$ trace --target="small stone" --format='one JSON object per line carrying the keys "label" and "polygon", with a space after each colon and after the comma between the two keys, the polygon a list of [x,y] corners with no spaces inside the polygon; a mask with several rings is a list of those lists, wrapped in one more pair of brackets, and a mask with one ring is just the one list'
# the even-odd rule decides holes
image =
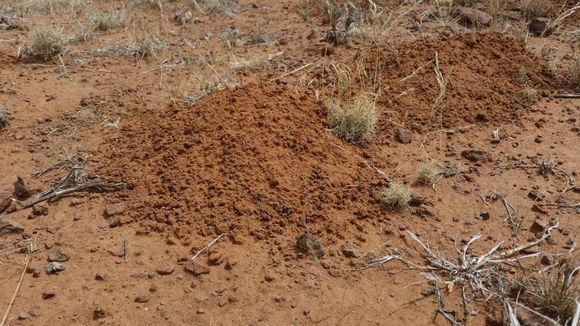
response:
{"label": "small stone", "polygon": [[57,295],[53,292],[43,292],[42,295],[42,299],[45,300],[51,299],[55,297]]}
{"label": "small stone", "polygon": [[224,260],[222,254],[218,252],[211,252],[209,255],[208,260],[208,264],[211,265],[216,266],[222,264]]}
{"label": "small stone", "polygon": [[482,212],[477,215],[477,219],[481,220],[482,221],[486,221],[490,219],[490,214],[487,212]]}
{"label": "small stone", "polygon": [[105,310],[99,305],[96,305],[98,306],[94,308],[93,313],[93,320],[101,319],[106,317],[107,314]]}
{"label": "small stone", "polygon": [[423,204],[429,204],[429,200],[426,198],[421,196],[413,195],[412,194],[411,199],[408,204],[410,205],[408,206],[416,207],[420,206]]}
{"label": "small stone", "polygon": [[542,232],[548,227],[548,223],[544,221],[540,220],[535,220],[532,224],[530,228],[530,232],[535,233]]}
{"label": "small stone", "polygon": [[0,236],[2,236],[8,234],[18,234],[23,232],[24,231],[23,227],[19,224],[11,220],[7,219],[3,219],[0,223]]}
{"label": "small stone", "polygon": [[113,228],[119,226],[121,223],[120,217],[118,216],[114,216],[110,218],[109,223],[109,227]]}
{"label": "small stone", "polygon": [[536,17],[538,18],[533,18],[528,25],[528,31],[532,34],[536,36],[540,36],[543,32],[545,36],[549,36],[553,31],[549,29],[547,31],[546,28],[547,28],[549,23],[550,23],[550,19],[549,18],[541,17]]}
{"label": "small stone", "polygon": [[543,214],[548,214],[548,211],[544,208],[541,206],[537,204],[534,204],[532,207],[532,211]]}
{"label": "small stone", "polygon": [[267,274],[266,276],[265,274],[264,280],[267,282],[271,282],[275,280],[275,277],[273,275],[269,274]]}
{"label": "small stone", "polygon": [[48,205],[45,203],[40,203],[38,204],[33,206],[32,209],[32,214],[36,216],[47,215],[48,215]]}
{"label": "small stone", "polygon": [[175,269],[175,266],[171,265],[163,265],[165,266],[161,266],[156,269],[157,274],[162,275],[169,275],[173,273]]}
{"label": "small stone", "polygon": [[454,6],[449,11],[450,15],[454,17],[459,17],[463,23],[471,26],[478,27],[488,26],[491,22],[492,18],[489,14],[477,9],[460,6]]}
{"label": "small stone", "polygon": [[296,240],[295,245],[295,249],[299,252],[312,255],[316,258],[322,258],[325,254],[319,238],[313,235],[307,234],[301,234]]}
{"label": "small stone", "polygon": [[18,176],[17,175],[17,180],[14,184],[14,188],[13,197],[20,200],[25,200],[31,197],[33,193],[33,192],[29,187],[22,177]]}
{"label": "small stone", "polygon": [[349,242],[349,243],[346,244],[342,246],[342,252],[345,257],[353,258],[357,258],[361,256],[361,253],[359,247],[354,244]]}
{"label": "small stone", "polygon": [[195,276],[199,276],[203,274],[209,274],[210,270],[207,266],[194,262],[190,261],[185,264],[184,269],[185,271],[190,273],[194,275]]}
{"label": "small stone", "polygon": [[126,206],[124,203],[119,203],[117,204],[110,204],[105,207],[105,213],[104,211],[105,217],[110,217],[121,214],[125,211],[127,207]]}
{"label": "small stone", "polygon": [[413,136],[411,131],[407,130],[408,129],[399,128],[395,136],[396,140],[401,143],[406,144],[407,144],[411,143],[412,139]]}
{"label": "small stone", "polygon": [[533,200],[536,201],[542,201],[545,197],[544,193],[543,195],[539,190],[532,190],[528,193],[528,197]]}
{"label": "small stone", "polygon": [[102,281],[104,281],[106,279],[106,275],[100,273],[96,273],[95,276],[95,280]]}
{"label": "small stone", "polygon": [[466,159],[472,162],[476,162],[481,163],[489,161],[491,157],[489,153],[487,151],[481,150],[465,150],[461,152],[461,156]]}
{"label": "small stone", "polygon": [[48,259],[51,262],[65,262],[69,260],[70,259],[70,255],[64,251],[65,250],[59,248],[55,251],[49,254]]}
{"label": "small stone", "polygon": [[65,270],[64,264],[59,262],[50,262],[45,268],[45,272],[50,275],[51,274],[55,274]]}
{"label": "small stone", "polygon": [[140,295],[135,298],[135,302],[140,303],[145,303],[149,301],[151,299],[148,296],[144,295]]}
{"label": "small stone", "polygon": [[25,320],[31,316],[26,312],[23,311],[18,315],[18,319],[21,320]]}

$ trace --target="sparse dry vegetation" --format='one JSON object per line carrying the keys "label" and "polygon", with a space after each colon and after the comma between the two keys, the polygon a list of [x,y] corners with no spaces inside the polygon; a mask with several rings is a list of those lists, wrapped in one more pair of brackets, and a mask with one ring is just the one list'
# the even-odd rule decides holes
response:
{"label": "sparse dry vegetation", "polygon": [[146,28],[139,34],[135,37],[134,41],[130,43],[130,51],[131,55],[141,59],[155,56],[165,48],[165,44],[161,40],[158,34],[153,32]]}
{"label": "sparse dry vegetation", "polygon": [[353,7],[347,3],[341,4],[334,0],[322,0],[322,7],[324,16],[323,23],[329,25],[331,29],[326,36],[326,41],[335,45],[339,45],[345,43],[350,29],[355,21],[355,11]]}
{"label": "sparse dry vegetation", "polygon": [[65,47],[65,38],[60,28],[51,24],[37,26],[29,33],[28,42],[24,47],[20,49],[18,55],[21,59],[28,60],[49,60],[64,51]]}
{"label": "sparse dry vegetation", "polygon": [[16,7],[17,11],[27,14],[59,14],[67,12],[72,15],[75,15],[80,12],[84,10],[87,6],[91,5],[91,0],[23,0],[18,3]]}
{"label": "sparse dry vegetation", "polygon": [[529,81],[529,72],[525,68],[521,67],[515,72],[514,77],[514,79],[517,83],[522,84],[524,84]]}
{"label": "sparse dry vegetation", "polygon": [[125,22],[125,14],[124,10],[120,10],[110,9],[112,10],[101,11],[96,13],[91,19],[92,23],[96,30],[102,31],[106,31],[114,29],[120,27],[124,26]]}
{"label": "sparse dry vegetation", "polygon": [[539,312],[553,320],[559,321],[561,325],[570,325],[575,313],[577,306],[576,302],[580,296],[580,291],[575,278],[580,266],[575,265],[568,261],[560,261],[553,269],[546,273],[540,274],[540,278],[530,277],[524,277],[514,280],[514,284],[513,288],[517,290],[517,295],[520,299],[539,311]]}
{"label": "sparse dry vegetation", "polygon": [[377,122],[378,116],[374,101],[367,94],[359,94],[353,98],[349,103],[340,103],[336,101],[330,104],[328,115],[329,126],[337,136],[347,142],[358,143],[367,140],[373,134]]}
{"label": "sparse dry vegetation", "polygon": [[538,91],[533,88],[529,87],[526,86],[522,91],[522,98],[525,102],[529,103],[533,103],[537,101],[539,97],[538,92]]}
{"label": "sparse dry vegetation", "polygon": [[195,6],[200,12],[204,14],[223,15],[231,15],[236,12],[241,8],[239,4],[236,0],[192,0]]}
{"label": "sparse dry vegetation", "polygon": [[[0,134],[6,153],[2,180],[29,174],[50,187],[19,201],[0,184],[0,237],[0,301],[5,303],[18,285],[3,320],[49,324],[56,308],[70,295],[90,294],[72,307],[58,312],[58,320],[115,324],[135,316],[134,324],[153,318],[177,324],[186,319],[227,324],[228,318],[214,312],[223,309],[246,311],[236,321],[245,325],[265,316],[251,307],[272,304],[301,312],[291,321],[302,325],[329,316],[328,323],[383,322],[392,314],[400,325],[436,323],[427,312],[434,308],[438,323],[458,326],[543,324],[577,326],[580,309],[576,262],[566,260],[577,250],[577,162],[571,160],[578,123],[574,106],[580,90],[580,34],[569,1],[559,9],[547,0],[396,0],[314,0],[253,2],[234,0],[6,0],[0,7]],[[179,291],[159,291],[147,306],[147,296],[165,281],[199,295],[216,292],[216,280],[221,282],[218,298],[202,299],[192,313]],[[339,314],[344,308],[332,300],[336,286],[354,286],[354,293],[369,295],[365,307],[353,306],[345,317]],[[69,185],[120,177],[116,195],[105,195],[98,186],[89,193],[66,197]],[[481,30],[465,18],[475,8],[497,17],[497,30]],[[71,249],[65,273],[44,277],[56,249]],[[44,169],[56,147],[78,145],[78,155]],[[308,302],[298,302],[305,281],[332,290]],[[380,270],[364,274],[364,269],[392,262],[403,277],[394,283]],[[547,16],[556,28],[542,36],[526,19]],[[100,292],[82,290],[96,281],[109,288],[93,310],[86,309]],[[146,272],[160,277],[141,279],[129,268],[147,259]],[[264,317],[269,324],[287,323],[288,311]],[[138,312],[162,302],[175,302],[175,307],[164,306],[142,316]],[[330,299],[321,311],[310,314],[304,307]],[[97,270],[115,273],[114,279],[90,274]],[[75,282],[66,292],[50,284]],[[396,293],[385,306],[380,293]],[[95,266],[78,265],[79,259],[98,261]],[[138,298],[115,294],[126,288]],[[367,281],[352,282],[351,270]],[[253,298],[267,284],[268,294]],[[414,243],[419,250],[398,249]],[[63,199],[63,206],[43,201]],[[84,236],[96,237],[85,246]],[[248,249],[258,257],[247,260]],[[188,252],[196,255],[190,259],[181,259]],[[407,302],[431,294],[430,299]],[[288,251],[294,238],[296,252]],[[270,262],[282,262],[283,271]],[[273,245],[274,250],[254,250]]]}
{"label": "sparse dry vegetation", "polygon": [[422,184],[427,185],[433,184],[437,176],[438,171],[437,173],[435,166],[431,163],[425,163],[420,166],[419,171],[419,180]]}
{"label": "sparse dry vegetation", "polygon": [[521,0],[521,11],[524,18],[529,19],[545,16],[546,12],[550,5],[549,1],[545,0]]}
{"label": "sparse dry vegetation", "polygon": [[398,209],[407,207],[411,199],[411,191],[410,187],[404,184],[400,183],[392,183],[385,191],[382,199],[383,203],[389,207]]}

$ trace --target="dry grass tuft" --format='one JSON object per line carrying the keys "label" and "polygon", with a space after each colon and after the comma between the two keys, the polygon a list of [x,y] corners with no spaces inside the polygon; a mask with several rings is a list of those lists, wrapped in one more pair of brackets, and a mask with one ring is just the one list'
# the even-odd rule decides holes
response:
{"label": "dry grass tuft", "polygon": [[409,6],[402,6],[391,10],[380,6],[373,0],[368,0],[368,2],[364,2],[357,5],[355,13],[355,19],[354,26],[351,33],[357,35],[368,38],[377,43],[381,43],[387,40],[392,30],[400,20],[416,8],[416,4]]}
{"label": "dry grass tuft", "polygon": [[83,11],[88,6],[91,4],[91,1],[85,0],[23,0],[18,3],[17,8],[21,13],[32,14],[59,14],[67,12],[74,15]]}
{"label": "dry grass tuft", "polygon": [[130,49],[129,53],[139,59],[141,59],[149,57],[153,57],[159,53],[165,48],[165,44],[161,40],[158,34],[154,33],[147,29],[144,29],[141,34],[136,37],[133,42],[129,44]]}
{"label": "dry grass tuft", "polygon": [[365,94],[361,94],[354,97],[350,102],[345,105],[337,102],[332,103],[328,112],[328,116],[329,126],[337,136],[347,142],[358,143],[367,140],[374,132],[378,117],[378,115],[374,101]]}
{"label": "dry grass tuft", "polygon": [[185,25],[197,23],[199,19],[193,16],[192,12],[188,10],[177,10],[172,17],[173,21],[180,25]]}
{"label": "dry grass tuft", "polygon": [[529,74],[527,70],[525,68],[521,67],[514,73],[514,79],[517,83],[521,84],[525,84],[528,80],[529,82]]}
{"label": "dry grass tuft", "polygon": [[407,207],[411,199],[411,191],[410,187],[404,184],[396,183],[392,183],[386,190],[383,195],[382,201],[388,206],[392,208],[403,208]]}
{"label": "dry grass tuft", "polygon": [[419,180],[422,184],[429,185],[433,184],[438,174],[434,165],[430,163],[425,163],[420,166],[419,171]]}
{"label": "dry grass tuft", "polygon": [[232,25],[227,28],[225,32],[222,33],[221,37],[222,41],[223,39],[228,47],[229,48],[237,48],[242,46],[246,43],[245,42],[242,38],[242,33],[239,29]]}
{"label": "dry grass tuft", "polygon": [[25,60],[39,60],[46,61],[51,59],[61,53],[62,53],[65,47],[65,37],[59,28],[50,24],[38,26],[30,32],[28,43],[25,47],[19,50],[18,57]]}
{"label": "dry grass tuft", "polygon": [[530,19],[540,17],[544,17],[548,8],[549,8],[550,2],[547,0],[521,0],[521,12],[525,19]]}
{"label": "dry grass tuft", "polygon": [[125,25],[125,12],[122,10],[109,10],[105,11],[102,11],[95,14],[91,19],[93,25],[96,30],[102,31],[106,31],[114,29]]}
{"label": "dry grass tuft", "polygon": [[574,265],[570,262],[559,262],[556,267],[547,273],[541,273],[542,277],[538,279],[534,278],[521,278],[515,281],[515,288],[518,290],[520,297],[536,310],[549,317],[560,322],[561,325],[569,325],[573,319],[576,309],[576,301],[580,295],[580,290],[575,279],[576,275],[580,266]]}
{"label": "dry grass tuft", "polygon": [[204,14],[223,15],[228,16],[240,10],[242,8],[236,0],[191,0],[195,6],[200,12]]}
{"label": "dry grass tuft", "polygon": [[523,100],[528,103],[534,103],[538,100],[539,96],[538,92],[536,89],[529,87],[525,87],[522,91],[521,93],[522,97]]}

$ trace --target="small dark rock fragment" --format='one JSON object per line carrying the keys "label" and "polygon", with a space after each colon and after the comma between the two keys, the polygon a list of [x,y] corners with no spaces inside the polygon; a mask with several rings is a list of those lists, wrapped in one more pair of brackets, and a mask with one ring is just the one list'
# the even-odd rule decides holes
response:
{"label": "small dark rock fragment", "polygon": [[532,211],[543,214],[548,214],[549,212],[543,207],[537,204],[534,204],[532,207]]}
{"label": "small dark rock fragment", "polygon": [[13,221],[8,219],[4,219],[3,221],[0,221],[0,236],[8,234],[16,234],[21,233],[24,231],[23,227],[19,224]]}
{"label": "small dark rock fragment", "polygon": [[487,212],[483,212],[479,213],[476,217],[478,219],[482,221],[486,221],[490,219],[490,214]]}
{"label": "small dark rock fragment", "polygon": [[536,36],[540,36],[543,32],[545,36],[549,36],[553,31],[549,29],[547,31],[548,24],[550,23],[550,19],[549,18],[541,17],[536,17],[538,18],[533,18],[528,25],[528,31],[532,34]]}
{"label": "small dark rock fragment", "polygon": [[92,315],[93,320],[101,319],[106,317],[107,315],[106,311],[99,305],[98,305],[94,308],[93,313],[93,317]]}
{"label": "small dark rock fragment", "polygon": [[42,299],[45,300],[51,299],[55,297],[57,295],[53,292],[43,292],[42,295]]}
{"label": "small dark rock fragment", "polygon": [[319,238],[315,236],[308,234],[301,234],[297,239],[295,243],[295,249],[299,252],[306,254],[310,254],[317,258],[322,258],[325,254]]}
{"label": "small dark rock fragment", "polygon": [[149,301],[151,299],[146,295],[140,295],[135,298],[135,302],[140,303],[145,303]]}
{"label": "small dark rock fragment", "polygon": [[472,162],[477,162],[481,163],[489,161],[491,157],[489,153],[487,151],[481,150],[465,150],[461,152],[461,156],[466,159]]}

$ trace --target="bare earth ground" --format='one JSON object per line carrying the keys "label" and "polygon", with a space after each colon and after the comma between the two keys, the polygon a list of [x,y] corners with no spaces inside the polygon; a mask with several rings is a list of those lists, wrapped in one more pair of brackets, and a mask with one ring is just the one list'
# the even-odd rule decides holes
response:
{"label": "bare earth ground", "polygon": [[[405,231],[410,231],[450,260],[476,233],[483,236],[472,249],[480,255],[502,240],[502,251],[534,240],[551,220],[561,222],[548,241],[532,249],[542,254],[522,263],[532,271],[575,256],[579,225],[577,208],[542,206],[528,194],[535,189],[545,196],[539,203],[578,204],[580,195],[573,183],[579,171],[580,102],[576,99],[552,99],[550,94],[579,91],[565,79],[572,56],[568,33],[578,27],[578,13],[548,38],[531,37],[525,46],[513,35],[526,21],[508,18],[519,13],[508,8],[493,19],[512,23],[509,33],[499,22],[481,31],[428,18],[418,29],[416,17],[435,6],[426,3],[414,6],[395,24],[387,39],[376,43],[355,34],[338,47],[323,41],[328,29],[317,1],[241,1],[242,9],[229,16],[205,15],[188,6],[198,22],[183,26],[172,21],[174,2],[164,2],[161,10],[144,3],[128,10],[125,26],[99,33],[87,41],[72,42],[62,55],[46,62],[24,62],[15,57],[31,28],[43,21],[57,22],[71,35],[86,13],[28,13],[16,18],[25,28],[0,31],[0,108],[9,113],[9,124],[0,130],[0,202],[11,196],[18,175],[38,189],[48,189],[69,172],[67,165],[35,175],[72,157],[83,166],[89,180],[127,184],[127,188],[109,193],[83,192],[23,210],[15,203],[0,215],[0,221],[21,225],[22,231],[0,233],[0,312],[8,311],[5,325],[101,324],[106,325],[446,325],[450,322],[437,312],[429,284],[421,271],[400,260],[364,269],[369,251],[375,258],[392,250],[424,266],[424,250]],[[377,76],[379,117],[374,137],[359,145],[345,144],[327,127],[327,98],[337,95],[335,68],[346,64],[354,72],[356,63],[365,62],[368,76]],[[444,296],[447,310],[456,312],[462,325],[502,325],[502,306],[471,301],[472,313],[464,317],[460,289],[446,286]],[[99,54],[102,50],[136,36],[144,25],[159,33],[166,49],[147,59]],[[381,202],[382,193],[392,181],[408,183],[419,202],[401,210],[388,209]],[[442,179],[434,188],[417,183],[419,168],[425,161],[457,163],[458,173]],[[263,30],[274,39],[264,44],[228,45],[220,35],[234,25],[246,42],[255,30]],[[295,250],[296,239],[306,233],[319,238],[326,254],[317,258]],[[443,75],[450,76],[442,107],[432,108],[440,90],[433,70],[436,51]],[[68,255],[63,271],[49,275],[44,269],[59,251]],[[516,212],[510,221],[501,200],[485,202],[482,198],[494,192],[503,193]],[[561,174],[540,175],[537,165],[544,160],[554,161]],[[553,48],[558,59],[554,73],[546,72],[545,48]],[[468,161],[461,152],[473,149],[485,151],[490,157],[480,162]],[[271,58],[258,67],[236,70],[235,64],[251,58]],[[342,97],[369,89],[359,75]],[[521,308],[516,312],[522,325],[543,324]],[[220,234],[225,234],[191,266],[191,257]],[[203,94],[208,85],[232,80],[228,89]],[[404,145],[394,137],[401,128],[411,130],[412,140]],[[94,2],[94,7],[101,9],[121,7],[116,1]],[[503,265],[507,275],[519,276],[521,265]],[[490,135],[498,128],[502,139],[494,144]],[[526,81],[516,81],[519,70],[525,69]],[[386,3],[393,10],[410,4]],[[533,89],[538,96],[530,99],[523,94]],[[355,248],[353,258],[345,248]]]}

